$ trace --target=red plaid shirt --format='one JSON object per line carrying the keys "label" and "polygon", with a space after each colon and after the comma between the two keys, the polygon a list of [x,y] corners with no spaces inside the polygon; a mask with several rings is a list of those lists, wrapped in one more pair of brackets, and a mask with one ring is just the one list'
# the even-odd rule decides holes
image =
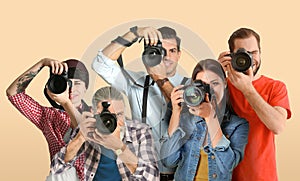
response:
{"label": "red plaid shirt", "polygon": [[[20,93],[9,97],[8,98],[13,105],[15,107],[28,119],[40,129],[45,137],[47,141],[50,154],[51,161],[53,157],[57,152],[59,152],[61,148],[65,146],[66,144],[63,139],[65,134],[70,127],[70,118],[66,112],[52,107],[44,107],[34,100],[24,92]],[[78,175],[80,180],[84,180],[84,169],[83,167],[85,158],[83,153],[79,158],[74,164]]]}

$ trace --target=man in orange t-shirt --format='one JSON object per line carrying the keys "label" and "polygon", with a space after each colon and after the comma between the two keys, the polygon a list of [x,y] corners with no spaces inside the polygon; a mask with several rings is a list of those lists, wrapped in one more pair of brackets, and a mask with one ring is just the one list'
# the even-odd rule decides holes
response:
{"label": "man in orange t-shirt", "polygon": [[[291,118],[291,113],[286,86],[283,82],[269,78],[258,73],[261,63],[260,53],[261,55],[260,39],[259,35],[253,30],[246,28],[240,28],[233,33],[228,41],[230,51],[222,52],[219,56],[218,60],[222,65],[227,74],[231,103],[235,112],[241,117],[242,117],[249,121],[249,136],[248,143],[246,147],[244,159],[241,162],[233,171],[233,181],[258,181],[262,180],[273,181],[278,181],[275,154],[276,154],[275,147],[274,135],[283,131],[287,119]],[[245,50],[244,54],[248,54],[252,62],[252,66],[246,70],[238,70],[238,68],[233,68],[232,58],[237,51],[242,48]]]}

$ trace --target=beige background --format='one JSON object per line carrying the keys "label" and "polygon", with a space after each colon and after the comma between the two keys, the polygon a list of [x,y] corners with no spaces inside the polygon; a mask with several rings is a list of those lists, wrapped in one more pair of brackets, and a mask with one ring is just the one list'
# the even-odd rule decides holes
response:
{"label": "beige background", "polygon": [[[142,1],[138,0],[117,2],[113,1],[82,2],[66,1],[44,2],[28,0],[29,1],[1,1],[0,11],[1,29],[0,38],[1,64],[0,70],[1,76],[0,93],[2,121],[0,135],[1,140],[0,165],[0,180],[44,180],[48,174],[50,161],[46,141],[39,130],[12,107],[5,96],[5,90],[15,78],[44,56],[62,60],[69,58],[81,58],[89,45],[98,37],[111,28],[127,22],[147,18],[163,19],[181,24],[199,35],[208,45],[216,56],[220,51],[227,50],[227,39],[232,32],[242,26],[250,27],[256,30],[262,37],[262,66],[260,73],[281,80],[287,84],[293,114],[283,133],[276,137],[277,155],[277,162],[280,181],[294,180],[298,174],[300,158],[298,152],[300,144],[299,137],[300,118],[298,112],[300,107],[299,84],[299,51],[300,33],[299,20],[300,14],[298,1],[287,0],[279,2],[271,1],[267,2],[255,0],[245,2],[237,1],[216,2],[200,1]],[[44,105],[49,105],[41,92],[49,72],[44,69],[30,86],[27,92]]]}

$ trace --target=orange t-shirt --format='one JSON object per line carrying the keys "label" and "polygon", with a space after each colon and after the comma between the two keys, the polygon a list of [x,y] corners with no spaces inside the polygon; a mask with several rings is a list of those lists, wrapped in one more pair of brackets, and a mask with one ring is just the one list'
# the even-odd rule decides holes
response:
{"label": "orange t-shirt", "polygon": [[[228,86],[230,94],[231,103],[235,112],[241,117],[246,119],[249,123],[249,132],[248,143],[246,146],[244,158],[237,167],[233,170],[233,181],[259,181],[263,180],[270,181],[278,181],[276,168],[275,149],[274,136],[273,132],[268,129],[258,117],[250,105],[241,92],[232,85],[230,81],[228,81]],[[252,82],[253,85],[257,91],[267,103],[268,103],[272,106],[279,106],[285,108],[287,111],[287,118],[291,118],[291,113],[289,103],[287,91],[285,84],[279,81],[268,78],[262,75],[260,78]]]}

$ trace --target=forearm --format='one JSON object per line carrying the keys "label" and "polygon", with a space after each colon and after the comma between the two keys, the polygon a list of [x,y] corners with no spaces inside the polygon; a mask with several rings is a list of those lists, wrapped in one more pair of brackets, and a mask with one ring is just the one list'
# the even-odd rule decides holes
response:
{"label": "forearm", "polygon": [[[102,50],[103,54],[109,58],[113,60],[117,60],[118,58],[126,48],[126,47],[118,43],[111,42],[111,43]],[[126,33],[121,37],[130,42],[131,42],[137,37],[130,31]]]}
{"label": "forearm", "polygon": [[208,129],[209,134],[210,136],[212,147],[215,148],[221,139],[223,135],[219,122],[217,116],[212,118],[210,119],[212,120],[206,121]]}
{"label": "forearm", "polygon": [[127,167],[130,171],[132,173],[134,173],[137,168],[138,163],[138,159],[137,156],[132,153],[130,149],[126,146],[124,151],[119,155],[119,157],[122,161]]}
{"label": "forearm", "polygon": [[167,103],[170,102],[171,97],[171,93],[174,87],[171,83],[170,81],[167,81],[164,85],[160,87],[161,90],[164,96]]}
{"label": "forearm", "polygon": [[19,93],[25,91],[25,90],[34,77],[38,74],[43,67],[43,58],[42,60],[38,62],[26,71],[16,79],[15,80],[7,89],[6,92],[7,96],[11,96]]}
{"label": "forearm", "polygon": [[262,122],[266,125],[267,128],[271,130],[274,134],[278,134],[284,129],[286,121],[287,115],[286,111],[282,108],[278,107],[274,107],[267,103],[258,93],[253,86],[248,91],[244,92],[243,92],[245,97]]}
{"label": "forearm", "polygon": [[71,126],[72,128],[76,128],[79,122],[80,123],[82,119],[82,118],[81,114],[79,112],[74,106],[71,101],[72,100],[68,100],[68,101],[62,104],[62,105],[64,109],[68,114],[71,120]]}
{"label": "forearm", "polygon": [[[159,176],[159,173],[157,164],[157,160],[155,156],[154,147],[153,142],[151,141],[152,139],[151,140],[147,140],[143,143],[140,145],[139,149],[140,151],[144,150],[143,153],[139,154],[140,156],[138,157],[126,146],[125,150],[118,156],[121,160],[131,172],[130,180],[158,180]],[[153,143],[148,142],[150,141]]]}
{"label": "forearm", "polygon": [[79,131],[75,138],[72,140],[70,142],[67,147],[64,160],[66,162],[68,162],[74,158],[77,154],[82,145],[85,141],[85,140],[80,131]]}
{"label": "forearm", "polygon": [[168,133],[169,137],[171,137],[175,131],[179,126],[180,118],[180,111],[174,111],[172,112],[172,116],[171,116],[169,125],[168,129]]}

